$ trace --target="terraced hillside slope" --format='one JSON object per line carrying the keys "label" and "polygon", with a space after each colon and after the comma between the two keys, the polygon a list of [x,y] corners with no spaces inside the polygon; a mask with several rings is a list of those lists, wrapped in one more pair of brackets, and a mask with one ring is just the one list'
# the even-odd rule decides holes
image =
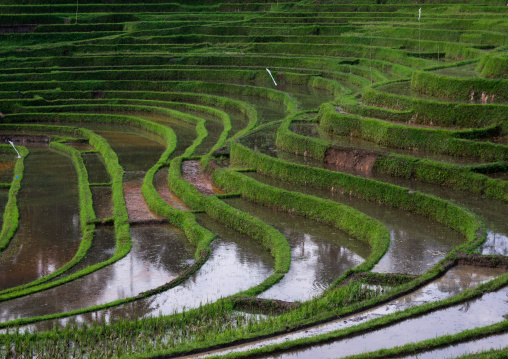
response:
{"label": "terraced hillside slope", "polygon": [[0,6],[0,211],[0,354],[5,358],[156,358],[182,357],[375,358],[508,357],[508,7],[505,0],[377,0],[227,1],[3,0]]}

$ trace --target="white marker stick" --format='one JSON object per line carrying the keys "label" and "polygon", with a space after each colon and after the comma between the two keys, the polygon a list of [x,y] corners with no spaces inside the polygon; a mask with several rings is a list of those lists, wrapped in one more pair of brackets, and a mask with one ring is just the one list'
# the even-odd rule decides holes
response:
{"label": "white marker stick", "polygon": [[15,147],[13,143],[14,142],[8,141],[15,150],[17,152],[18,156],[17,158],[21,158],[20,154],[19,153]]}
{"label": "white marker stick", "polygon": [[272,75],[272,74],[268,68],[266,68],[266,69],[271,77],[275,85],[276,87],[277,85],[277,84]]}

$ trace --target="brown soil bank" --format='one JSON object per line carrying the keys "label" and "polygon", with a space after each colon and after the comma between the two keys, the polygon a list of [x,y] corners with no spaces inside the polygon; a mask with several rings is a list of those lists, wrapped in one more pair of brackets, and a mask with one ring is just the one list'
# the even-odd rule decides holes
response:
{"label": "brown soil bank", "polygon": [[366,172],[371,172],[379,154],[373,151],[349,148],[331,147],[326,150],[324,161],[326,163],[334,164],[341,167]]}

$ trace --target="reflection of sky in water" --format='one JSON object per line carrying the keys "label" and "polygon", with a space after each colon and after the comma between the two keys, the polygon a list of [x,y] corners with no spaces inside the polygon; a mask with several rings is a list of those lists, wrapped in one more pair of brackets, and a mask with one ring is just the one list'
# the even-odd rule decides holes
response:
{"label": "reflection of sky in water", "polygon": [[30,148],[30,154],[24,161],[25,168],[21,188],[17,197],[17,202],[19,210],[19,226],[8,246],[0,256],[0,290],[26,283],[46,275],[59,268],[74,256],[81,240],[76,173],[69,158],[59,153],[43,148]]}
{"label": "reflection of sky in water", "polygon": [[[432,313],[418,318],[407,320],[402,323],[393,325],[365,335],[324,345],[317,345],[305,350],[269,357],[284,358],[312,358],[337,357],[337,352],[345,356],[404,344],[409,341],[418,341],[444,334],[453,333],[478,326],[484,326],[503,320],[502,316],[506,314],[508,289],[504,287],[501,291],[485,294],[482,298]],[[505,273],[505,270],[464,266],[458,266],[449,270],[444,276],[412,293],[388,303],[366,311],[328,323],[274,338],[223,351],[221,355],[231,351],[244,351],[262,347],[272,344],[280,343],[330,332],[359,324],[363,322],[417,305],[447,298],[457,294],[468,288],[473,288],[486,281]],[[366,346],[372,343],[372,347]],[[416,336],[417,331],[420,338]]]}
{"label": "reflection of sky in water", "polygon": [[448,228],[425,217],[399,209],[352,197],[334,192],[292,184],[251,172],[245,175],[266,184],[285,189],[332,200],[344,204],[380,221],[390,229],[390,245],[387,252],[372,271],[387,273],[406,273],[417,274],[424,273],[444,257],[451,250],[464,242],[464,237],[459,233]]}
{"label": "reflection of sky in water", "polygon": [[[491,336],[477,340],[472,341],[450,346],[449,347],[427,352],[418,352],[418,359],[452,358],[455,357],[474,353],[492,349],[500,349],[506,347],[506,343],[508,343],[508,333]],[[404,359],[415,359],[415,354],[410,356],[404,357]]]}
{"label": "reflection of sky in water", "polygon": [[167,283],[181,272],[186,264],[193,261],[193,251],[185,249],[186,239],[180,230],[170,226],[140,226],[131,228],[131,233],[133,245],[129,254],[115,263],[82,278],[52,289],[6,302],[0,304],[0,320],[6,321],[21,317],[27,317],[74,310],[105,303],[137,295],[142,292]]}
{"label": "reflection of sky in water", "polygon": [[484,243],[483,248],[482,254],[487,255],[495,255],[500,254],[498,255],[508,256],[508,238],[506,235],[489,231],[488,230],[486,242]]}
{"label": "reflection of sky in water", "polygon": [[176,311],[182,311],[184,307],[188,309],[197,307],[202,303],[213,302],[219,299],[242,291],[259,284],[273,273],[273,269],[262,262],[248,257],[235,243],[222,241],[215,244],[212,249],[212,255],[206,263],[202,266],[198,272],[181,285],[175,288],[147,300],[149,304],[149,310],[145,311],[144,315],[157,315],[160,311],[164,314],[170,314]]}
{"label": "reflection of sky in water", "polygon": [[224,201],[232,206],[248,213],[271,225],[281,232],[288,242],[291,249],[291,263],[288,273],[276,284],[260,295],[260,297],[289,301],[304,301],[322,293],[334,280],[347,270],[360,264],[370,253],[370,247],[365,243],[351,237],[341,230],[302,216],[291,214],[272,208],[265,207],[240,198],[231,198]]}
{"label": "reflection of sky in water", "polygon": [[[70,321],[75,321],[79,323],[96,321],[100,322],[123,318],[134,318],[173,314],[175,312],[195,308],[202,304],[215,301],[219,299],[248,289],[259,284],[273,273],[271,261],[267,262],[251,252],[248,248],[233,242],[216,239],[212,244],[212,252],[210,257],[200,269],[182,284],[174,288],[151,297],[108,309],[53,321],[47,321],[28,326],[29,329],[45,330],[51,328],[55,323],[63,326]],[[128,291],[130,283],[126,283],[126,289],[121,289]],[[120,273],[116,279],[121,280]]]}
{"label": "reflection of sky in water", "polygon": [[383,329],[352,338],[323,345],[317,345],[311,348],[269,357],[278,359],[293,358],[323,358],[336,357],[338,352],[342,356],[358,354],[385,348],[389,348],[440,336],[457,333],[464,330],[490,325],[502,321],[506,310],[506,296],[508,292],[508,287],[497,292],[487,293],[478,299],[446,309],[437,311],[418,318],[410,319]]}
{"label": "reflection of sky in water", "polygon": [[[315,242],[313,236],[309,234],[303,234],[304,240],[291,246],[291,265],[290,269],[283,279],[273,287],[262,293],[259,297],[289,301],[304,301],[321,294],[327,287],[330,283],[323,280],[325,275],[330,282],[348,269],[357,266],[365,260],[355,253],[343,247],[340,247],[333,258],[326,258],[325,261],[334,261],[341,264],[340,272],[330,273],[318,273],[319,270],[326,270],[323,266],[322,250],[320,245]],[[284,235],[288,238],[287,231],[283,231]]]}

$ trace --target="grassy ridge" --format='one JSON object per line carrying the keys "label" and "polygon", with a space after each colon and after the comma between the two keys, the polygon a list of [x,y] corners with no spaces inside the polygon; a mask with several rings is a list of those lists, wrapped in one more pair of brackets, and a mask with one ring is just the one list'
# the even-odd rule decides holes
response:
{"label": "grassy ridge", "polygon": [[[8,199],[4,210],[3,217],[2,228],[0,232],[0,253],[6,248],[17,230],[19,223],[19,213],[17,205],[17,195],[20,189],[23,176],[24,166],[24,160],[29,153],[27,149],[22,146],[18,146],[17,148],[20,153],[21,158],[17,159],[14,169],[13,178],[10,184]],[[6,151],[10,149],[10,145],[2,145],[2,150]]]}

